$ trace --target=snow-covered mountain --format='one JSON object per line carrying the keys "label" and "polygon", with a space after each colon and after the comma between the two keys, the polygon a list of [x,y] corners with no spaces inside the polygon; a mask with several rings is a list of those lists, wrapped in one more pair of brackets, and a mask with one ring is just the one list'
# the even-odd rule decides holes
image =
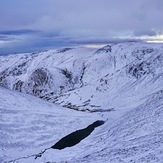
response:
{"label": "snow-covered mountain", "polygon": [[[59,162],[63,161],[74,162],[157,162],[161,163],[163,159],[163,120],[163,45],[138,42],[125,42],[106,46],[100,49],[83,47],[71,48],[65,48],[57,50],[51,50],[37,53],[23,54],[17,54],[0,57],[0,86],[5,88],[0,88],[1,112],[0,127],[2,126],[2,151],[0,156],[1,160],[11,160],[36,153],[46,148],[60,137],[73,131],[88,125],[97,119],[106,120],[105,124],[97,129],[88,137],[76,146],[59,151],[50,149],[44,153],[41,158],[35,160],[32,156],[17,161],[24,162]],[[15,149],[19,151],[14,156],[11,152]],[[21,133],[11,133],[15,128]],[[34,135],[34,138],[30,138],[29,131]],[[14,123],[15,117],[18,117],[18,121]],[[17,140],[22,136],[22,141]],[[57,106],[51,103],[54,103],[63,107]],[[36,126],[38,122],[42,126]],[[40,98],[32,97],[31,94]],[[14,91],[5,90],[7,88]],[[33,146],[29,144],[35,142]],[[78,112],[72,110],[72,109],[80,111]],[[7,121],[9,116],[11,120]],[[56,131],[54,136],[54,129]]]}
{"label": "snow-covered mountain", "polygon": [[67,48],[42,52],[34,54],[24,54],[12,55],[0,58],[0,85],[11,90],[17,90],[21,92],[32,94],[34,95],[69,108],[73,108],[77,110],[89,110],[93,111],[104,110],[109,110],[115,107],[117,107],[117,101],[121,100],[118,104],[120,106],[133,104],[133,102],[140,102],[140,99],[162,88],[162,81],[163,53],[163,45],[129,42],[131,43],[125,43],[110,45],[104,47],[100,49],[82,48]]}

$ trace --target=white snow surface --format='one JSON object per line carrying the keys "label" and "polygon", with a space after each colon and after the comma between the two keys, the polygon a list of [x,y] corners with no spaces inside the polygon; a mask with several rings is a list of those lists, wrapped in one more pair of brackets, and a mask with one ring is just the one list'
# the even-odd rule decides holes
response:
{"label": "white snow surface", "polygon": [[[20,157],[24,157],[38,153],[45,149],[50,147],[56,143],[60,139],[64,136],[78,129],[87,127],[88,125],[92,123],[98,119],[102,116],[99,114],[94,114],[74,111],[74,110],[63,108],[47,102],[35,97],[4,89],[5,88],[0,88],[0,149],[0,162],[8,162],[15,159]],[[22,160],[19,161],[22,162]]]}
{"label": "white snow surface", "polygon": [[[163,163],[163,83],[163,45],[138,42],[125,42],[106,46],[100,49],[88,48],[83,47],[54,50],[30,54],[19,54],[0,57],[0,85],[5,88],[0,88],[0,130],[0,162],[6,162],[17,159],[15,162],[91,162],[104,163],[102,162],[114,163],[141,163],[139,162]],[[51,146],[64,136],[78,129],[84,128],[96,120],[105,120],[105,124],[97,128],[85,139],[75,146],[59,150],[49,149],[40,157],[35,160],[33,155],[38,153]]]}

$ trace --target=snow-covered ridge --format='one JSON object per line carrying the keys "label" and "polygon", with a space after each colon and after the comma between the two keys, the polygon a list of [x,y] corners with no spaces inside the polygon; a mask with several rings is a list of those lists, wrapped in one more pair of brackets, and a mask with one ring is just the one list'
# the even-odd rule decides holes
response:
{"label": "snow-covered ridge", "polygon": [[[134,42],[126,42],[117,44],[109,45],[99,49],[87,48],[82,47],[76,48],[67,48],[56,50],[51,50],[43,52],[30,54],[20,54],[0,57],[0,85],[6,88],[34,95],[39,97],[72,109],[93,111],[106,110],[113,110],[114,106],[119,100],[118,96],[125,97],[125,99],[134,97],[134,101],[138,100],[148,94],[152,93],[156,90],[160,89],[162,80],[163,56],[163,46],[159,44],[154,44]],[[109,104],[111,100],[113,104]],[[139,96],[135,95],[139,93]]]}

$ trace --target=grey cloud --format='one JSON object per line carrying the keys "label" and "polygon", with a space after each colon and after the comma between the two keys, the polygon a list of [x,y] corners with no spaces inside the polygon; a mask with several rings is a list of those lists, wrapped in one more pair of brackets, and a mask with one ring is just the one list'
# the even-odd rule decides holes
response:
{"label": "grey cloud", "polygon": [[27,29],[22,29],[20,30],[6,30],[0,31],[0,35],[16,35],[29,34],[39,33],[41,31]]}
{"label": "grey cloud", "polygon": [[134,36],[156,36],[157,34],[157,32],[152,30],[141,30],[143,31],[139,30],[138,31],[134,31]]}
{"label": "grey cloud", "polygon": [[[46,0],[48,1],[40,0],[31,0],[27,1],[23,0],[17,0],[12,3],[5,3],[6,8],[4,7],[1,9],[3,13],[0,17],[6,18],[5,24],[3,21],[3,27],[9,28],[8,25],[12,25],[11,28],[23,28],[28,27],[32,29],[39,30],[47,31],[58,32],[69,35],[95,35],[98,33],[105,35],[105,33],[108,34],[108,31],[125,31],[132,30],[136,29],[142,31],[148,27],[150,29],[154,28],[159,29],[163,27],[163,23],[161,19],[161,15],[163,15],[163,10],[161,10],[163,5],[163,1],[159,0],[136,0],[138,1],[125,0],[121,1],[121,0],[84,0],[80,1],[74,0]],[[4,6],[2,2],[1,7]],[[10,9],[6,10],[8,6]],[[12,19],[13,21],[8,21]]]}
{"label": "grey cloud", "polygon": [[163,23],[162,19],[163,11],[163,0],[138,0],[134,1],[128,0],[81,0],[83,1],[75,0],[15,0],[8,1],[6,0],[1,0],[0,11],[0,35],[13,36],[22,36],[23,41],[27,43],[32,41],[37,46],[42,45],[41,41],[47,40],[51,46],[50,40],[58,42],[63,43],[74,40],[84,40],[80,42],[90,42],[90,38],[95,38],[92,42],[96,40],[101,41],[113,39],[135,39],[134,36],[138,39],[142,36],[154,36],[159,34],[163,29]]}
{"label": "grey cloud", "polygon": [[0,35],[0,40],[3,41],[9,41],[14,39],[14,38],[2,35]]}
{"label": "grey cloud", "polygon": [[116,38],[112,39],[106,39],[92,38],[85,39],[83,38],[84,39],[79,39],[70,38],[66,40],[68,41],[66,42],[81,44],[85,45],[83,44],[108,44],[112,43],[127,42],[139,42],[142,40],[138,39],[133,39],[135,38],[131,39],[133,38],[129,39],[121,39],[117,38],[116,40]]}

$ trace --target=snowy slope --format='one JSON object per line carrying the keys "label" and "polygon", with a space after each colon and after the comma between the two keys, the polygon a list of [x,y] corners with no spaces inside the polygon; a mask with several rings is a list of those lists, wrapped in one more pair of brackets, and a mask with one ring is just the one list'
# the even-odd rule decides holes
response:
{"label": "snowy slope", "polygon": [[[108,116],[108,121],[101,127],[97,130],[89,137],[81,143],[71,149],[64,150],[60,152],[60,158],[56,158],[54,153],[52,150],[47,152],[40,160],[41,161],[45,160],[57,162],[64,161],[71,162],[93,162],[100,163],[104,162],[111,163],[119,163],[121,162],[126,163],[130,162],[137,163],[144,163],[148,162],[153,163],[163,163],[163,120],[162,122],[163,114],[163,91],[159,91],[159,92],[152,94],[145,103],[137,107],[126,113],[122,116],[116,120],[115,116],[112,112]],[[55,157],[52,160],[51,157]]]}
{"label": "snowy slope", "polygon": [[[138,107],[127,113],[123,116],[116,122],[109,127],[109,123],[107,123],[96,134],[88,139],[94,141],[94,145],[90,146],[89,147],[90,148],[87,154],[82,154],[79,158],[75,160],[70,160],[73,162],[80,160],[80,162],[114,162],[112,163],[121,162],[126,162],[124,163],[133,162],[150,162],[163,163],[163,120],[162,122],[163,114],[163,91],[159,91],[159,92],[152,94],[146,102]],[[80,146],[83,150],[87,148],[88,150],[88,146],[85,144]],[[86,145],[86,147],[83,146]]]}
{"label": "snowy slope", "polygon": [[71,110],[61,110],[64,108],[59,108],[53,104],[35,98],[15,92],[8,91],[4,89],[0,89],[1,113],[0,123],[1,131],[1,138],[0,140],[1,150],[0,154],[1,162],[19,159],[15,161],[22,163],[34,162],[38,163],[43,162],[71,162],[109,162],[113,163],[128,162],[133,162],[137,163],[141,162],[162,163],[163,157],[163,110],[163,91],[160,91],[149,96],[147,101],[143,104],[127,112],[123,111],[123,114],[117,111],[107,114],[106,112],[103,119],[108,118],[104,125],[96,129],[92,134],[75,146],[70,148],[66,148],[60,151],[60,150],[49,149],[39,158],[35,159],[35,155],[54,144],[59,139],[69,133],[79,128],[87,126],[87,124],[102,117],[96,113],[84,113]]}
{"label": "snowy slope", "polygon": [[50,147],[54,144],[65,135],[70,133],[78,129],[83,128],[87,126],[91,123],[99,119],[100,119],[100,115],[87,113],[82,113],[56,106],[56,105],[49,103],[37,98],[28,95],[24,95],[20,93],[11,91],[1,88],[0,89],[0,162],[7,162],[15,159],[21,157],[25,157],[29,155],[37,154],[46,148]]}
{"label": "snowy slope", "polygon": [[[13,89],[27,93],[33,94],[37,96],[41,96],[50,93],[59,94],[73,88],[77,85],[81,86],[80,76],[83,70],[83,65],[82,61],[90,55],[92,54],[93,49],[80,48],[76,49],[69,49],[65,49],[57,50],[52,50],[38,53],[34,54],[20,54],[12,56],[4,57],[0,57],[1,85],[6,88]],[[73,76],[72,74],[73,71]]]}
{"label": "snowy slope", "polygon": [[[18,160],[18,162],[85,162],[106,162],[117,163],[122,162],[126,163],[153,162],[162,163],[163,157],[163,93],[163,45],[138,42],[125,42],[106,46],[100,49],[80,47],[76,48],[66,48],[57,50],[53,50],[31,54],[20,54],[0,57],[0,85],[5,88],[0,88],[0,101],[1,113],[0,123],[2,139],[0,143],[3,147],[0,153],[1,160],[12,160],[17,158],[26,157]],[[75,146],[70,148],[66,148],[60,151],[49,149],[40,158],[28,157],[39,152],[52,145],[58,140],[67,134],[79,129],[87,126],[98,119],[107,120],[104,125],[96,129],[92,134]],[[9,91],[5,89],[16,90],[27,94]],[[55,104],[66,107],[66,108],[56,106]],[[42,98],[41,99],[31,96],[32,95]],[[13,155],[13,150],[17,152]],[[12,132],[15,130],[19,132]]]}

